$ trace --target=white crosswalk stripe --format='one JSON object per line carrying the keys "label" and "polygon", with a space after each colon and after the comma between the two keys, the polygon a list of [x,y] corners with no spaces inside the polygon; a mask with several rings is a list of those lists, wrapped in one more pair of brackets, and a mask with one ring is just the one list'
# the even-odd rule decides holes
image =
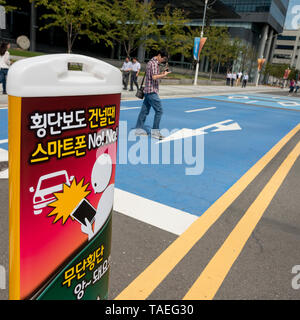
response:
{"label": "white crosswalk stripe", "polygon": [[7,166],[8,158],[8,151],[4,149],[0,148],[0,179],[8,179],[8,170]]}

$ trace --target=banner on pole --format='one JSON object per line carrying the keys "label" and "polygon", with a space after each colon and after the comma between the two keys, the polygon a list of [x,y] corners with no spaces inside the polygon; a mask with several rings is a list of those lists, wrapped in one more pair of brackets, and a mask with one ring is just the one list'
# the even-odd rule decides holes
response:
{"label": "banner on pole", "polygon": [[291,70],[290,69],[286,69],[284,73],[284,75],[283,79],[286,80],[288,79],[291,72]]}
{"label": "banner on pole", "polygon": [[193,59],[198,61],[200,56],[200,54],[206,42],[207,38],[205,38],[195,37],[194,40]]}
{"label": "banner on pole", "polygon": [[261,58],[259,59],[258,60],[258,71],[261,71],[264,64],[266,60],[267,59]]}

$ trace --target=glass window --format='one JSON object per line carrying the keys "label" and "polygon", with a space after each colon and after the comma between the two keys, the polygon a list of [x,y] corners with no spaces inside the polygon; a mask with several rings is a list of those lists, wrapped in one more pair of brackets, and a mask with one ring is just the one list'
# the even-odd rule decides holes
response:
{"label": "glass window", "polygon": [[273,58],[282,59],[291,59],[291,55],[279,54],[275,54],[273,57]]}
{"label": "glass window", "polygon": [[292,41],[296,40],[296,36],[279,35],[277,36],[277,40],[283,40]]}
{"label": "glass window", "polygon": [[232,21],[230,22],[219,21],[215,21],[211,24],[214,26],[220,26],[227,27],[240,28],[251,29],[252,27],[252,23],[245,22],[241,22],[237,21],[237,22]]}
{"label": "glass window", "polygon": [[283,26],[285,21],[285,14],[283,14],[276,4],[274,3],[276,2],[272,2],[271,8],[270,9],[270,13],[281,26]]}
{"label": "glass window", "polygon": [[227,5],[232,7],[236,12],[269,12],[271,6],[272,0],[222,0],[223,3]]}
{"label": "glass window", "polygon": [[294,46],[284,45],[278,45],[277,44],[276,49],[287,50],[294,50]]}

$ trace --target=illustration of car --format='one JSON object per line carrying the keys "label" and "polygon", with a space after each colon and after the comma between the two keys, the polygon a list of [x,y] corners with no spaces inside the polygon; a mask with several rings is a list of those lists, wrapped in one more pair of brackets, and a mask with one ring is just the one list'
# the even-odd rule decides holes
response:
{"label": "illustration of car", "polygon": [[71,182],[74,178],[74,176],[69,177],[66,170],[59,171],[44,175],[40,177],[37,185],[36,190],[32,187],[28,190],[35,193],[33,197],[33,207],[35,216],[42,213],[43,208],[47,207],[50,203],[56,200],[54,193],[63,191],[63,184],[70,186]]}

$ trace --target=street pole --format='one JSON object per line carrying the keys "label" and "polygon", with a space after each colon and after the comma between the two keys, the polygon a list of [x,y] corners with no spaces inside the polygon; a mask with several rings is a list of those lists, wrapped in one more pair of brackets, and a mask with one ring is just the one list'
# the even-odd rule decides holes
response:
{"label": "street pole", "polygon": [[[256,86],[260,85],[259,84],[261,70],[259,70],[259,65],[258,68],[258,73],[256,81]],[[262,56],[261,59],[263,58]]]}
{"label": "street pole", "polygon": [[258,74],[256,82],[256,86],[260,85],[259,84],[260,76],[260,71],[258,71]]}
{"label": "street pole", "polygon": [[31,10],[30,35],[30,49],[31,51],[35,51],[36,49],[36,27],[37,29],[36,22],[36,11],[35,2],[34,0],[31,4]]}
{"label": "street pole", "polygon": [[[209,0],[205,0],[204,12],[203,14],[202,27],[201,31],[200,40],[200,42],[203,37],[204,33],[205,20],[206,14],[207,9],[208,1]],[[198,58],[196,66],[195,76],[194,81],[194,85],[197,85],[198,74],[199,72],[199,61],[200,63],[199,59],[199,55]]]}

